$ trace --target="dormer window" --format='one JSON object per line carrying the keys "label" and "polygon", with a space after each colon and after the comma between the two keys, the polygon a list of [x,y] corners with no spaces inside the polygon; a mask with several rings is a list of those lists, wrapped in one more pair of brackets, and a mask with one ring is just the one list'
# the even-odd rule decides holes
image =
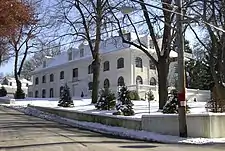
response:
{"label": "dormer window", "polygon": [[84,48],[81,48],[80,51],[80,57],[83,57],[84,55]]}
{"label": "dormer window", "polygon": [[47,60],[43,61],[43,68],[47,67],[46,66],[46,61]]}
{"label": "dormer window", "polygon": [[72,50],[69,50],[68,53],[68,61],[71,61],[72,59]]}

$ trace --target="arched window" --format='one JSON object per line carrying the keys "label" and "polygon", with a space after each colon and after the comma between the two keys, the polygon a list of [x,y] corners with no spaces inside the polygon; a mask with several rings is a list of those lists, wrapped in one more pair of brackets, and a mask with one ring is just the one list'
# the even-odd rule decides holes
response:
{"label": "arched window", "polygon": [[50,89],[49,93],[50,91],[49,95],[51,99],[52,98],[54,97],[54,93],[53,88],[50,88]]}
{"label": "arched window", "polygon": [[142,65],[142,59],[140,57],[136,57],[135,61],[136,65],[136,67],[140,68],[144,67]]}
{"label": "arched window", "polygon": [[39,95],[37,89],[35,92],[35,98],[38,98]]}
{"label": "arched window", "polygon": [[50,74],[50,82],[53,82],[54,80],[54,74]]}
{"label": "arched window", "polygon": [[93,84],[93,82],[89,82],[88,85],[88,89],[91,90],[92,90]]}
{"label": "arched window", "polygon": [[118,86],[124,86],[124,84],[125,86],[124,79],[121,75],[118,79]]}
{"label": "arched window", "polygon": [[103,65],[103,71],[109,71],[110,70],[110,66],[109,61],[105,61]]}
{"label": "arched window", "polygon": [[39,80],[37,76],[35,79],[35,85],[38,85],[39,84]]}
{"label": "arched window", "polygon": [[63,88],[65,87],[61,86],[60,89],[60,96],[61,96],[63,92]]}
{"label": "arched window", "polygon": [[150,80],[150,85],[156,85],[156,79],[152,77]]}
{"label": "arched window", "polygon": [[108,79],[105,79],[104,82],[104,88],[109,88],[110,87],[110,83]]}
{"label": "arched window", "polygon": [[89,65],[88,68],[88,74],[94,73],[93,72],[92,65]]}
{"label": "arched window", "polygon": [[124,58],[119,58],[117,61],[117,69],[122,68],[124,68]]}
{"label": "arched window", "polygon": [[136,83],[143,84],[143,81],[141,76],[137,76],[136,79]]}
{"label": "arched window", "polygon": [[46,96],[46,90],[44,88],[42,91],[42,98],[45,98]]}
{"label": "arched window", "polygon": [[42,76],[42,83],[46,83],[46,76],[44,76],[46,75]]}
{"label": "arched window", "polygon": [[149,67],[150,69],[154,69],[155,71],[156,67],[152,60],[149,60]]}
{"label": "arched window", "polygon": [[60,74],[60,79],[64,79],[64,71],[61,71]]}

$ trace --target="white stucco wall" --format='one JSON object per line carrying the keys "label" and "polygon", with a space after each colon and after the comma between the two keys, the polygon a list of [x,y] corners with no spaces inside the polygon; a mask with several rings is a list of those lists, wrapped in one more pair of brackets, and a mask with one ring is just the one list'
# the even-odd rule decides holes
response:
{"label": "white stucco wall", "polygon": [[[54,68],[50,68],[36,73],[33,76],[34,85],[29,88],[29,91],[32,91],[34,96],[35,91],[39,91],[39,97],[41,97],[41,93],[42,89],[46,89],[46,96],[49,97],[49,92],[50,88],[54,88],[54,97],[59,97],[60,95],[60,86],[62,86],[66,83],[67,83],[71,90],[71,95],[79,97],[83,91],[85,95],[90,96],[91,92],[88,89],[88,83],[93,81],[92,80],[92,74],[88,74],[88,67],[91,63],[92,59],[91,57],[87,57],[76,61],[72,61]],[[101,64],[99,82],[100,80],[99,87],[99,88],[103,88],[105,78],[109,79],[110,83],[110,88],[114,91],[118,90],[117,89],[117,81],[120,76],[122,76],[126,85],[130,85],[131,81],[131,77],[130,79],[131,73],[131,62],[129,53],[130,53],[129,49],[124,50],[120,51],[106,53],[102,55],[101,56]],[[78,81],[76,82],[72,82],[72,73],[74,68],[78,68]],[[121,58],[122,56],[124,59],[124,68],[118,69],[117,68],[117,59]],[[108,71],[103,71],[103,65],[104,61],[109,61],[110,63],[110,70]],[[64,70],[64,79],[60,80],[60,72]],[[50,74],[54,74],[54,81],[50,83]],[[46,83],[42,83],[42,76],[45,75],[46,77]],[[39,79],[39,84],[35,86],[35,78],[38,77]]]}

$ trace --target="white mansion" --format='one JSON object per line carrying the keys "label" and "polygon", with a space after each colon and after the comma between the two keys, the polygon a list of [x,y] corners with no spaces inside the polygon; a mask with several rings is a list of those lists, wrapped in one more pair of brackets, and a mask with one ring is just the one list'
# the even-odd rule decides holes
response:
{"label": "white mansion", "polygon": [[[54,97],[60,97],[60,93],[65,83],[70,87],[72,97],[80,97],[82,92],[86,96],[91,97],[92,81],[92,71],[91,66],[92,58],[91,54],[90,49],[87,43],[83,42],[79,46],[78,48],[71,48],[65,52],[53,58],[46,58],[46,59],[42,66],[33,71],[33,85],[29,87],[29,97],[45,97],[49,98]],[[157,85],[157,72],[153,64],[149,58],[140,50],[134,47],[127,44],[124,44],[119,36],[118,36],[107,39],[101,42],[100,48],[101,62],[101,68],[99,80],[100,88],[109,87],[113,92],[117,91],[118,85],[125,84],[128,86],[131,85],[136,85],[137,82],[144,85]],[[142,43],[148,47],[148,51],[152,53],[156,57],[154,48],[151,40],[149,36],[142,36],[141,39]],[[170,66],[169,83],[171,83],[174,79],[174,74],[175,70],[176,62],[172,62]],[[131,33],[125,34],[131,41],[135,41],[136,37]],[[170,57],[176,57],[178,53],[171,52]]]}

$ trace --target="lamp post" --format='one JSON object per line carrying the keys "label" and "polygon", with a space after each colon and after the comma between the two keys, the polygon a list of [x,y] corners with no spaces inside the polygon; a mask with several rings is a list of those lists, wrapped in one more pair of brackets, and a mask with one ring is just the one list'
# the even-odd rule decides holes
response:
{"label": "lamp post", "polygon": [[183,21],[182,2],[182,0],[176,0],[176,5],[178,6],[177,11],[178,12],[176,16],[177,22],[177,38],[178,56],[178,95],[179,107],[178,111],[179,121],[179,133],[180,137],[187,137],[187,133],[186,114],[186,106],[185,87],[185,73],[184,54],[184,45],[183,28],[182,21]]}

